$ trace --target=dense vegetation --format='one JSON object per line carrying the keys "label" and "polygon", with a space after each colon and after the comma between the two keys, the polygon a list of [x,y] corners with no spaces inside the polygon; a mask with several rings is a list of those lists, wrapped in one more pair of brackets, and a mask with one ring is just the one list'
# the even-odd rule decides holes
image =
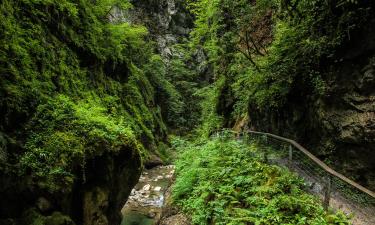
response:
{"label": "dense vegetation", "polygon": [[[183,141],[175,142],[181,156],[178,161],[178,177],[174,192],[175,199],[197,224],[348,224],[344,215],[325,212],[315,198],[305,193],[303,181],[284,169],[266,164],[258,157],[257,145],[246,146],[239,141],[208,139],[211,133],[224,127],[232,127],[240,120],[246,121],[250,113],[259,112],[263,116],[269,112],[279,113],[292,100],[317,99],[329,95],[330,85],[325,78],[336,72],[332,65],[343,61],[340,52],[373,17],[373,1],[363,0],[176,0],[180,7],[187,7],[195,21],[189,37],[179,39],[168,59],[157,51],[157,34],[150,34],[146,27],[159,21],[123,22],[130,18],[116,18],[116,12],[127,12],[134,6],[127,0],[3,0],[0,4],[0,145],[0,196],[5,198],[0,204],[0,224],[5,217],[7,224],[47,224],[45,217],[60,214],[64,221],[79,218],[77,224],[82,223],[82,212],[73,212],[73,206],[81,207],[88,198],[85,191],[96,186],[106,186],[100,180],[110,186],[116,177],[96,172],[97,161],[108,162],[108,158],[121,161],[128,160],[135,163],[134,183],[145,161],[155,155],[164,159],[169,158],[166,151],[169,133],[192,136],[199,140],[195,143]],[[56,205],[42,213],[35,209],[25,213],[28,208],[35,208],[40,196]],[[113,210],[108,202],[119,200],[108,193],[102,211]],[[101,167],[118,172],[115,162]],[[120,178],[126,180],[134,172],[130,170]],[[115,190],[120,193],[127,197],[127,191]],[[158,5],[158,1],[154,0],[149,4]],[[12,218],[26,218],[20,222]],[[119,163],[120,170],[127,167]],[[26,201],[20,201],[26,195]]]}
{"label": "dense vegetation", "polygon": [[[1,20],[0,69],[2,75],[0,91],[1,99],[1,138],[7,152],[8,160],[0,165],[2,169],[9,172],[13,171],[22,176],[31,172],[33,182],[52,191],[65,187],[75,179],[72,170],[76,167],[84,167],[85,159],[102,154],[103,151],[119,151],[126,146],[144,152],[140,139],[149,146],[156,145],[155,135],[161,137],[166,129],[161,119],[160,108],[154,102],[154,87],[163,88],[163,77],[153,72],[151,55],[153,50],[145,40],[148,31],[143,27],[121,23],[117,24],[109,23],[106,13],[115,6],[127,9],[131,5],[125,1],[72,1],[6,1],[1,2]],[[14,148],[22,147],[18,151],[10,149],[13,142]],[[150,83],[157,76],[158,82]],[[20,167],[14,171],[13,166]]]}
{"label": "dense vegetation", "polygon": [[190,2],[190,8],[196,17],[194,29],[191,34],[189,45],[191,49],[203,49],[207,56],[206,60],[200,63],[210,66],[210,85],[204,84],[204,88],[206,103],[202,103],[202,131],[207,134],[211,131],[224,126],[232,126],[237,119],[245,117],[249,111],[278,111],[289,101],[293,99],[308,99],[317,98],[325,95],[329,84],[325,83],[325,76],[331,72],[329,66],[338,62],[339,58],[338,52],[348,43],[355,32],[367,24],[371,18],[372,4],[368,1],[333,0],[326,1],[320,0],[298,0],[292,1],[280,0],[243,1],[217,0],[198,0]]}
{"label": "dense vegetation", "polygon": [[[183,116],[188,116],[195,122],[190,122],[198,133],[207,137],[214,131],[223,128],[239,128],[241,124],[260,131],[265,131],[291,137],[313,150],[315,154],[344,174],[370,188],[374,186],[373,147],[373,111],[374,81],[373,65],[374,59],[373,32],[375,2],[364,0],[360,1],[342,0],[264,0],[257,1],[198,0],[188,1],[188,6],[195,18],[194,27],[186,44],[184,57],[179,59],[195,76],[194,102],[200,102]],[[190,59],[199,59],[198,62]]]}
{"label": "dense vegetation", "polygon": [[173,196],[177,204],[181,205],[187,214],[192,216],[193,224],[231,224],[235,225],[248,224],[314,224],[318,225],[329,224],[349,224],[345,216],[339,213],[333,214],[324,211],[318,200],[304,191],[304,181],[285,169],[275,166],[271,166],[263,162],[261,155],[256,144],[249,145],[232,139],[228,136],[228,138],[223,137],[192,143],[181,140],[175,140],[175,146],[181,154],[176,164],[177,168],[177,178],[174,188]]}
{"label": "dense vegetation", "polygon": [[[224,127],[234,127],[241,120],[250,125],[248,120],[263,120],[267,118],[266,124],[271,124],[290,102],[320,101],[333,93],[327,78],[338,72],[335,66],[343,60],[342,49],[356,40],[356,32],[368,26],[372,18],[373,4],[368,1],[348,1],[344,0],[316,1],[267,1],[198,0],[189,2],[189,8],[195,16],[195,26],[187,43],[186,61],[196,54],[197,49],[202,50],[206,56],[203,61],[197,62],[196,67],[205,67],[204,72],[199,75],[200,70],[195,67],[195,72],[200,77],[195,80],[199,88],[195,94],[200,102],[197,132],[201,137],[208,137],[215,131]],[[292,176],[288,172],[264,164],[255,156],[242,151],[247,148],[235,142],[209,141],[205,140],[195,144],[183,143],[180,148],[182,156],[177,162],[178,172],[174,195],[175,200],[192,217],[194,224],[344,224],[348,223],[344,217],[325,214],[317,201],[303,192],[303,182]],[[280,190],[286,184],[292,191]],[[333,147],[331,142],[327,151],[333,152]],[[254,112],[259,112],[259,118],[253,116]],[[326,162],[338,160],[334,158]],[[262,130],[266,127],[256,127]],[[255,152],[256,146],[251,146]]]}
{"label": "dense vegetation", "polygon": [[[14,215],[20,218],[23,209],[34,202],[39,195],[54,196],[59,209],[64,202],[60,198],[71,195],[74,187],[86,183],[86,177],[91,175],[86,172],[86,163],[93,163],[95,158],[112,155],[113,159],[127,151],[136,158],[141,157],[145,160],[166,136],[166,126],[163,121],[162,108],[168,106],[156,101],[156,93],[161,89],[166,96],[173,96],[173,87],[159,71],[159,58],[144,26],[120,22],[110,22],[108,14],[114,8],[125,10],[132,7],[127,0],[78,0],[54,1],[5,0],[0,2],[0,172],[0,192],[3,199],[0,212],[1,218]],[[22,202],[18,202],[24,195],[28,197]]]}

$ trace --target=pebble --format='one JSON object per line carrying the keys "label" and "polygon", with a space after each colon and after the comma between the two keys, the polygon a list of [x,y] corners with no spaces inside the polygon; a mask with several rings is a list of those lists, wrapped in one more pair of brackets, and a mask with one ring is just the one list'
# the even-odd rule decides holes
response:
{"label": "pebble", "polygon": [[156,215],[156,213],[154,212],[150,212],[148,215],[149,218],[154,218]]}
{"label": "pebble", "polygon": [[155,186],[154,191],[158,192],[162,189],[161,188],[160,186],[157,187],[156,188]]}
{"label": "pebble", "polygon": [[144,191],[149,191],[151,187],[151,186],[152,185],[148,184],[146,185],[141,189]]}

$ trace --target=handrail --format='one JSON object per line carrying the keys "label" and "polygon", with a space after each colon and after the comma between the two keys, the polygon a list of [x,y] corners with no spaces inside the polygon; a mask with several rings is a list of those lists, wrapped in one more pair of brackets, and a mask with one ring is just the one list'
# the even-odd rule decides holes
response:
{"label": "handrail", "polygon": [[375,193],[371,191],[357,183],[353,181],[341,174],[330,168],[330,167],[320,160],[306,149],[298,143],[296,141],[283,137],[273,134],[264,132],[252,131],[246,131],[247,133],[251,133],[256,134],[265,135],[281,141],[287,142],[292,145],[303,153],[322,168],[324,170],[333,176],[334,176],[352,186],[365,193],[374,198],[375,198]]}

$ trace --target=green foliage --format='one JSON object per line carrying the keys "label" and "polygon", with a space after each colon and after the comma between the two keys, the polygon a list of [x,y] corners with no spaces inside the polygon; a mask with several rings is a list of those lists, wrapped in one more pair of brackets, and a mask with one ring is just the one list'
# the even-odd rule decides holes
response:
{"label": "green foliage", "polygon": [[115,117],[107,112],[109,110],[101,106],[100,101],[95,103],[95,100],[83,101],[75,103],[68,97],[63,95],[59,95],[45,104],[39,105],[36,113],[28,126],[33,129],[26,143],[26,152],[20,159],[21,168],[24,172],[31,169],[32,173],[32,177],[38,185],[51,191],[57,191],[66,188],[70,188],[75,178],[73,172],[74,168],[80,167],[84,167],[85,159],[96,155],[100,155],[106,152],[117,152],[125,150],[130,151],[142,151],[143,147],[136,139],[130,126],[123,117]]}
{"label": "green foliage", "polygon": [[157,104],[161,106],[161,113],[169,129],[175,133],[187,133],[197,126],[199,120],[200,106],[199,108],[200,97],[195,94],[198,89],[198,79],[197,75],[194,71],[195,62],[192,58],[192,53],[183,40],[183,43],[175,45],[171,47],[174,53],[170,59],[164,59],[157,55],[153,55],[148,65],[145,66],[145,73],[152,84],[155,88],[155,92]]}
{"label": "green foliage", "polygon": [[150,63],[146,66],[146,74],[148,74],[150,80],[156,88],[156,93],[158,102],[164,105],[162,114],[166,121],[168,125],[175,128],[181,126],[184,122],[183,114],[184,104],[182,97],[180,93],[171,82],[167,78],[167,67],[159,55],[154,55],[151,59]]}
{"label": "green foliage", "polygon": [[327,224],[350,224],[342,213],[332,214],[325,212],[320,203],[316,198],[303,191],[304,185],[303,181],[293,174],[281,168],[264,164],[259,156],[256,145],[245,145],[238,141],[218,138],[199,142],[194,144],[178,140],[173,142],[181,154],[177,162],[177,179],[173,189],[173,199],[191,216],[194,224],[231,224],[235,225],[244,224],[312,224],[320,225]]}
{"label": "green foliage", "polygon": [[219,130],[223,125],[223,118],[217,114],[216,107],[215,103],[219,101],[218,100],[220,92],[220,88],[223,84],[223,78],[210,85],[202,88],[195,93],[198,96],[202,99],[200,103],[201,111],[202,115],[200,120],[201,124],[197,131],[202,138],[206,138],[210,136],[212,132]]}
{"label": "green foliage", "polygon": [[166,78],[170,81],[178,92],[180,96],[182,102],[181,107],[179,111],[179,116],[174,121],[175,126],[172,126],[172,128],[177,128],[182,132],[189,132],[193,129],[199,124],[200,114],[200,108],[199,104],[201,100],[201,98],[195,94],[199,89],[199,80],[198,73],[195,71],[196,63],[193,58],[193,53],[189,51],[189,47],[184,43],[182,44],[174,45],[173,48],[179,54],[174,54],[171,59],[167,67],[167,74]]}
{"label": "green foliage", "polygon": [[89,73],[98,73],[106,60],[115,63],[120,63],[131,58],[137,58],[134,50],[143,47],[144,43],[142,38],[145,34],[145,28],[131,26],[127,24],[108,24],[100,13],[95,14],[95,5],[89,1],[80,1],[76,5],[68,1],[24,1],[17,2],[5,0],[0,6],[1,27],[3,31],[0,42],[2,80],[1,84],[2,108],[6,109],[6,116],[17,113],[29,115],[28,107],[37,105],[37,99],[45,99],[53,92],[67,92],[78,95],[83,88],[87,88],[88,81],[88,74],[85,64],[99,65]]}
{"label": "green foliage", "polygon": [[202,46],[208,55],[210,60],[214,61],[218,58],[218,54],[222,51],[218,43],[218,38],[217,33],[221,26],[219,14],[218,10],[220,5],[220,0],[199,0],[191,3],[190,6],[192,8],[192,12],[196,14],[195,29],[191,32],[192,42],[191,44],[194,46]]}
{"label": "green foliage", "polygon": [[204,63],[214,68],[211,75],[212,83],[219,79],[224,79],[224,85],[219,85],[221,96],[230,96],[230,98],[222,99],[217,98],[209,105],[227,105],[225,109],[216,108],[217,114],[222,115],[227,111],[232,112],[231,118],[223,118],[232,121],[244,116],[249,110],[276,110],[282,107],[293,98],[316,97],[324,96],[328,86],[325,81],[325,74],[334,60],[339,57],[337,52],[344,44],[349,42],[353,33],[367,22],[370,13],[372,3],[347,0],[338,1],[334,0],[295,0],[291,1],[263,0],[250,2],[243,0],[238,1],[222,0],[201,0],[191,1],[190,7],[196,18],[195,27],[191,35],[190,45],[192,49],[203,48],[209,58]]}
{"label": "green foliage", "polygon": [[86,160],[105,154],[116,154],[120,151],[132,151],[142,153],[145,158],[147,154],[142,145],[149,147],[156,146],[159,137],[165,136],[166,130],[159,107],[155,99],[155,88],[170,88],[171,84],[149,82],[153,78],[159,75],[148,69],[155,61],[150,57],[153,49],[146,40],[147,32],[145,27],[123,23],[109,23],[109,14],[114,7],[126,9],[132,6],[125,0],[76,1],[66,0],[62,1],[52,0],[23,0],[19,1],[5,0],[0,3],[0,76],[0,111],[3,116],[0,120],[0,131],[8,135],[9,140],[13,140],[22,151],[7,152],[13,161],[6,162],[21,176],[30,176],[30,184],[52,192],[69,190],[74,182],[83,178],[80,170],[84,170]]}

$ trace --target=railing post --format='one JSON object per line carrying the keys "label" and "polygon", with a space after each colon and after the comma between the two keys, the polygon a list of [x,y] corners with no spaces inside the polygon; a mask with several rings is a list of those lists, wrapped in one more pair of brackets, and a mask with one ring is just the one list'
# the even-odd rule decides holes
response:
{"label": "railing post", "polygon": [[244,132],[243,134],[243,138],[246,144],[248,144],[250,142],[249,139],[249,134]]}
{"label": "railing post", "polygon": [[327,177],[326,178],[324,192],[325,192],[324,195],[324,209],[327,210],[329,206],[330,202],[331,194],[331,187],[332,183],[331,176],[329,176]]}
{"label": "railing post", "polygon": [[263,155],[263,159],[265,163],[268,163],[268,159],[267,150],[265,150]]}
{"label": "railing post", "polygon": [[268,156],[267,153],[268,145],[267,147],[268,144],[267,135],[262,136],[264,137],[265,146],[263,156],[264,163],[265,161],[267,164],[268,160]]}
{"label": "railing post", "polygon": [[82,183],[85,184],[86,182],[86,161],[85,152],[83,152],[83,155],[81,168],[82,172],[81,170],[82,174]]}
{"label": "railing post", "polygon": [[292,166],[293,156],[293,150],[292,145],[289,145],[289,153],[288,164],[290,168]]}

